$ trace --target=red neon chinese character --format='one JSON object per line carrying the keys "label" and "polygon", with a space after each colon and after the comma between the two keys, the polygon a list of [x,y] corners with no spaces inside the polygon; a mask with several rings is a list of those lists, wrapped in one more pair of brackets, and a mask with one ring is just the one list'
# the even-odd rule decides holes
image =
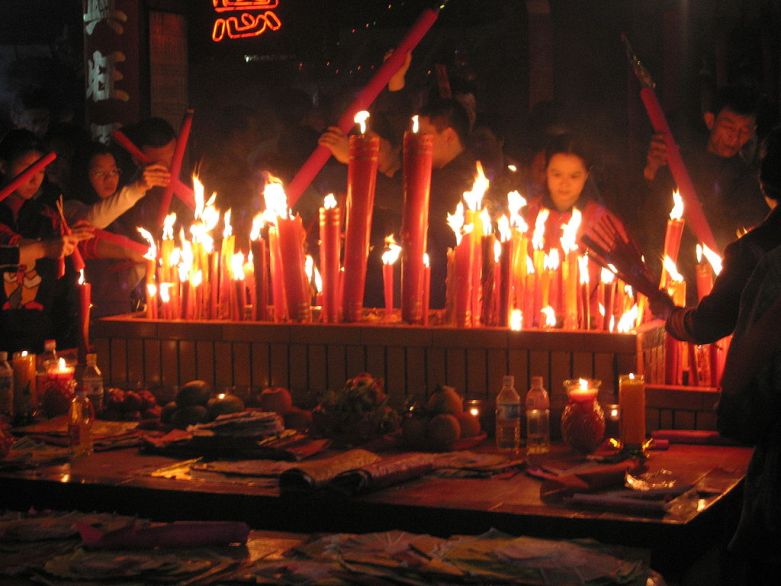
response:
{"label": "red neon chinese character", "polygon": [[[231,39],[236,39],[261,36],[267,30],[276,31],[283,24],[272,10],[278,6],[278,0],[213,0],[214,10],[219,13],[228,12],[242,12],[238,15],[215,19],[212,35],[212,41],[219,42],[226,38]],[[240,11],[262,11],[256,15]]]}
{"label": "red neon chinese character", "polygon": [[277,7],[279,3],[278,0],[213,0],[215,12],[221,13],[222,12],[260,10],[271,10]]}

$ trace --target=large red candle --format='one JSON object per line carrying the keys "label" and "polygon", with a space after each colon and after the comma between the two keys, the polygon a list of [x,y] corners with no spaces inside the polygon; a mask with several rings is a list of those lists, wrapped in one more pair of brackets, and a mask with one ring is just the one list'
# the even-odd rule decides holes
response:
{"label": "large red candle", "polygon": [[81,335],[80,339],[79,352],[80,358],[86,358],[86,354],[90,352],[90,343],[89,332],[91,304],[91,284],[84,280],[84,274],[82,269],[78,284],[80,315],[80,331]]}
{"label": "large red candle", "polygon": [[304,268],[304,245],[306,234],[300,215],[291,218],[277,217],[276,224],[278,232],[282,269],[288,313],[291,320],[301,322],[311,320],[311,308],[309,287]]}
{"label": "large red candle", "polygon": [[456,326],[461,327],[470,327],[472,323],[472,290],[473,254],[474,248],[472,240],[471,225],[467,225],[469,232],[463,235],[461,241],[455,248],[454,270],[455,274],[454,285]]}
{"label": "large red candle", "polygon": [[339,307],[340,257],[340,242],[341,210],[337,205],[335,197],[331,194],[325,198],[323,207],[320,208],[320,264],[323,281],[323,304],[321,316],[325,323],[338,323]]}
{"label": "large red candle", "polygon": [[284,276],[282,270],[281,253],[277,227],[273,226],[269,230],[270,270],[271,277],[274,311],[274,322],[280,322],[285,321],[288,315],[285,288]]}
{"label": "large red candle", "polygon": [[56,153],[52,151],[44,155],[30,165],[13,178],[4,186],[0,190],[0,202],[16,191],[21,186],[28,182],[32,176],[46,168],[50,164],[57,158]]}
{"label": "large red candle", "polygon": [[509,326],[510,310],[513,308],[512,301],[514,294],[512,285],[514,280],[511,273],[512,263],[512,241],[508,240],[501,242],[501,255],[499,261],[500,283],[499,292],[498,315],[498,325],[503,326]]}
{"label": "large red candle", "polygon": [[386,249],[382,256],[385,311],[385,320],[389,322],[392,317],[394,304],[394,275],[395,265],[402,251],[400,247],[395,243],[395,239],[391,235],[386,238]]}
{"label": "large red candle", "polygon": [[422,322],[423,326],[428,326],[429,318],[430,292],[431,269],[430,264],[429,256],[426,252],[423,257],[424,271],[423,298],[423,307]]}
{"label": "large red candle", "polygon": [[253,261],[253,268],[254,288],[255,292],[253,305],[254,317],[255,321],[264,321],[268,319],[267,315],[268,295],[267,263],[266,242],[259,234],[257,238],[251,241],[251,246]]}
{"label": "large red candle", "polygon": [[[663,257],[668,257],[677,264],[684,225],[683,214],[684,209],[683,205],[683,201],[679,193],[676,191],[673,195],[674,205],[670,213],[666,227],[663,253]],[[669,276],[663,268],[660,287],[666,287]]]}
{"label": "large red candle", "polygon": [[344,265],[344,283],[342,295],[343,320],[349,322],[361,320],[370,240],[370,234],[378,165],[379,137],[361,134],[350,136],[349,149],[347,198],[347,214],[345,236]]}
{"label": "large red candle", "polygon": [[192,120],[194,112],[192,109],[187,109],[183,118],[178,135],[170,169],[172,181],[168,185],[165,189],[161,198],[161,202],[158,214],[158,225],[162,226],[164,220],[169,210],[176,184],[174,180],[179,178],[184,158],[184,156],[192,125]]}
{"label": "large red candle", "polygon": [[417,133],[417,116],[415,116],[413,130],[405,133],[403,144],[403,195],[404,199],[401,234],[402,256],[402,273],[401,306],[402,320],[408,323],[421,323],[423,308],[423,255],[427,247],[427,238],[432,160],[433,135]]}

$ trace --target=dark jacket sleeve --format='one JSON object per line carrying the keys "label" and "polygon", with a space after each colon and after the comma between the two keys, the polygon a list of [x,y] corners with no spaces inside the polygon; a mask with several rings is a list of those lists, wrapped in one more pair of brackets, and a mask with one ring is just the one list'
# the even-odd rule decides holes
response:
{"label": "dark jacket sleeve", "polygon": [[749,240],[741,239],[731,244],[725,249],[722,273],[716,279],[711,293],[703,298],[697,306],[692,308],[676,308],[667,320],[666,325],[667,332],[676,339],[697,344],[712,343],[732,333],[737,321],[741,295],[748,280],[764,251]]}
{"label": "dark jacket sleeve", "polygon": [[0,248],[0,268],[13,267],[19,264],[19,246],[8,246],[2,245]]}

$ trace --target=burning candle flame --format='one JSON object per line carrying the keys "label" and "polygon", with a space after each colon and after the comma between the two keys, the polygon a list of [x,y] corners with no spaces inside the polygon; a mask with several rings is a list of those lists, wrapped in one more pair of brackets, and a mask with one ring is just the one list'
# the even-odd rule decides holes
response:
{"label": "burning candle flame", "polygon": [[193,287],[197,287],[201,285],[203,281],[203,273],[200,269],[192,274],[190,278],[190,283]]}
{"label": "burning candle flame", "polygon": [[305,274],[307,278],[307,281],[311,282],[313,277],[314,261],[313,257],[310,255],[305,255],[304,268]]}
{"label": "burning candle flame", "polygon": [[454,232],[456,239],[456,243],[459,244],[462,236],[462,230],[464,226],[464,206],[462,202],[459,202],[456,207],[455,214],[448,214],[447,221],[448,224]]}
{"label": "burning candle flame", "polygon": [[263,194],[267,211],[271,212],[272,221],[276,222],[277,217],[288,217],[287,197],[281,180],[273,176],[269,176],[264,188]]}
{"label": "burning candle flame", "polygon": [[413,115],[411,119],[412,119],[412,132],[416,135],[419,131],[419,116],[417,115]]}
{"label": "burning candle flame", "polygon": [[519,309],[512,309],[510,316],[510,329],[514,331],[521,331],[523,323],[523,312]]}
{"label": "burning candle flame", "polygon": [[700,248],[700,245],[697,245],[698,253],[698,262],[700,262],[700,255],[704,256],[711,266],[713,270],[715,275],[718,276],[722,270],[722,258],[716,253],[707,246],[708,245],[703,244],[701,248],[701,252],[699,252]]}
{"label": "burning candle flame", "polygon": [[499,263],[501,259],[502,252],[502,248],[501,244],[498,240],[494,240],[494,259],[496,263]]}
{"label": "burning candle flame", "polygon": [[66,358],[60,357],[58,360],[58,371],[63,372],[67,370],[67,363],[65,359]]}
{"label": "burning candle flame", "polygon": [[546,208],[541,208],[535,221],[535,226],[532,238],[532,245],[535,250],[542,250],[544,247],[544,243],[545,225],[550,214],[550,210]]}
{"label": "burning candle flame", "polygon": [[224,214],[223,219],[223,223],[224,227],[223,232],[223,238],[229,238],[233,233],[232,229],[231,220],[232,210],[228,209]]}
{"label": "burning candle flame", "polygon": [[250,233],[250,240],[255,241],[260,240],[262,230],[266,223],[266,220],[263,214],[259,213],[254,216]]}
{"label": "burning candle flame", "polygon": [[85,280],[84,269],[82,269],[79,271],[79,275],[78,284],[80,285],[84,285],[86,281]]}
{"label": "burning candle flame", "polygon": [[497,226],[499,234],[499,238],[500,242],[508,242],[511,238],[512,235],[510,225],[510,219],[506,215],[502,215],[497,222]]}
{"label": "burning candle flame", "polygon": [[316,265],[313,268],[314,271],[313,280],[316,293],[318,294],[322,293],[323,287],[323,282],[321,274]]}
{"label": "burning candle flame", "polygon": [[541,313],[545,316],[545,327],[555,327],[557,323],[556,318],[555,310],[550,306],[546,306],[541,309]]}
{"label": "burning candle flame", "polygon": [[157,257],[157,248],[156,243],[154,239],[149,231],[142,227],[137,227],[137,230],[142,237],[148,242],[149,246],[147,251],[144,256],[145,259],[150,260],[155,260]]}
{"label": "burning candle flame", "polygon": [[423,256],[423,261],[424,265],[426,268],[430,268],[430,257],[428,253],[424,253]]}
{"label": "burning candle flame", "polygon": [[219,222],[220,216],[219,210],[215,207],[216,197],[216,193],[212,193],[209,199],[206,203],[200,218],[206,231],[210,231],[214,229]]}
{"label": "burning candle flame", "polygon": [[534,264],[532,258],[527,254],[526,258],[526,262],[527,274],[534,274],[535,272]]}
{"label": "burning candle flame", "polygon": [[361,134],[366,134],[366,121],[370,116],[370,112],[363,110],[356,113],[354,117],[354,122],[360,126],[360,130]]}
{"label": "burning candle flame", "polygon": [[679,283],[684,281],[683,276],[679,272],[676,264],[669,256],[665,255],[663,261],[663,266],[665,270],[670,277],[673,282]]}
{"label": "burning candle flame", "polygon": [[176,213],[170,213],[164,218],[162,237],[165,240],[174,240],[174,233],[173,228],[177,218]]}
{"label": "burning candle flame", "polygon": [[609,331],[611,332],[615,332],[615,315],[611,315],[610,317],[609,324]]}
{"label": "burning candle flame", "polygon": [[483,208],[480,213],[480,220],[482,224],[483,229],[483,233],[486,234],[490,233],[491,231],[492,220],[490,214],[486,208]]}
{"label": "burning candle flame", "polygon": [[518,169],[516,165],[512,164],[508,164],[507,167],[508,170],[514,173],[517,172]]}
{"label": "burning candle flame", "polygon": [[467,205],[468,209],[475,212],[480,210],[482,206],[482,202],[484,195],[488,189],[490,184],[484,173],[482,165],[479,160],[476,163],[476,173],[471,190],[463,193],[463,198]]}
{"label": "burning candle flame", "polygon": [[639,309],[638,305],[635,304],[621,316],[616,326],[616,331],[620,333],[628,333],[632,331],[637,321]]}
{"label": "burning candle flame", "polygon": [[146,287],[147,295],[148,298],[155,297],[157,294],[157,286],[153,283],[147,283]]}
{"label": "burning candle flame", "polygon": [[578,249],[577,242],[577,234],[582,221],[582,213],[577,208],[573,208],[570,220],[568,223],[561,226],[563,234],[560,240],[563,252],[575,251]]}
{"label": "burning candle flame", "polygon": [[588,256],[584,254],[578,258],[579,280],[580,284],[589,284],[590,280]]}
{"label": "burning candle flame", "polygon": [[683,216],[684,209],[684,205],[683,200],[678,190],[675,190],[672,195],[674,203],[673,207],[671,210],[669,217],[672,220],[681,220]]}
{"label": "burning candle flame", "polygon": [[399,258],[402,248],[396,242],[392,233],[385,238],[386,249],[382,255],[382,263],[386,265],[394,264]]}
{"label": "burning candle flame", "polygon": [[244,255],[241,251],[233,254],[230,260],[230,267],[232,279],[237,281],[239,280],[243,280],[245,276],[244,271]]}
{"label": "burning candle flame", "polygon": [[605,316],[605,308],[604,304],[600,302],[599,304],[598,302],[598,310],[599,314],[603,317]]}
{"label": "burning candle flame", "polygon": [[328,193],[324,198],[323,205],[324,209],[328,210],[329,209],[333,209],[337,207],[337,201],[333,193]]}
{"label": "burning candle flame", "polygon": [[609,284],[613,282],[615,278],[615,272],[608,268],[604,266],[601,271],[601,282],[605,284]]}
{"label": "burning candle flame", "polygon": [[589,390],[589,380],[584,378],[579,378],[578,381],[578,386],[580,390],[585,391]]}
{"label": "burning candle flame", "polygon": [[544,257],[543,267],[547,270],[554,271],[558,269],[560,264],[560,258],[558,249],[554,248],[549,251]]}
{"label": "burning candle flame", "polygon": [[170,289],[172,285],[171,283],[160,283],[160,298],[163,303],[170,303]]}
{"label": "burning candle flame", "polygon": [[204,186],[197,175],[193,174],[192,178],[193,182],[193,194],[195,206],[194,213],[194,219],[198,220],[202,215],[204,208]]}

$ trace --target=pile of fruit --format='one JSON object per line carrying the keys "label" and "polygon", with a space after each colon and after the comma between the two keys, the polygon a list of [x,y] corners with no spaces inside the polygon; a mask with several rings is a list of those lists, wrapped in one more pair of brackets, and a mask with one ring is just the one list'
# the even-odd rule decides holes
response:
{"label": "pile of fruit", "polygon": [[212,397],[212,389],[209,384],[201,380],[192,380],[183,385],[178,392],[174,401],[170,402],[162,409],[161,422],[170,424],[178,428],[184,429],[188,426],[211,421],[220,415],[244,411],[245,407],[243,401],[237,396],[230,394],[219,394]]}
{"label": "pile of fruit", "polygon": [[439,386],[424,405],[411,409],[402,421],[402,434],[405,445],[411,449],[429,451],[445,451],[452,450],[460,439],[478,436],[481,432],[479,418],[463,410],[463,399],[453,387],[445,386]]}
{"label": "pile of fruit", "polygon": [[388,404],[388,399],[383,388],[383,380],[366,373],[362,373],[348,380],[340,390],[327,391],[313,412],[313,429],[315,434],[330,438],[343,445],[358,445],[397,430],[399,423],[399,416]]}
{"label": "pile of fruit", "polygon": [[104,410],[98,414],[100,418],[113,421],[135,421],[160,418],[161,409],[156,400],[155,396],[148,390],[125,390],[118,388],[106,388],[104,396]]}

